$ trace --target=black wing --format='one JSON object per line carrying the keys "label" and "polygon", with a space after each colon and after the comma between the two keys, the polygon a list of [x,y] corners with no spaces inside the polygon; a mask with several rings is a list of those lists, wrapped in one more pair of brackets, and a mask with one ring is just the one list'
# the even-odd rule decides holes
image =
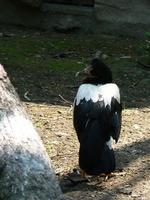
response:
{"label": "black wing", "polygon": [[112,120],[111,119],[112,123],[112,132],[111,134],[113,138],[117,142],[119,138],[121,129],[122,113],[122,105],[113,97],[111,101],[111,106]]}
{"label": "black wing", "polygon": [[116,141],[117,142],[119,137],[121,126],[121,106],[115,98],[113,97],[111,102],[111,106],[107,105],[108,106],[105,106],[104,101],[93,102],[92,100],[88,101],[84,100],[86,99],[81,100],[79,104],[77,106],[75,101],[75,103],[73,117],[73,121],[75,129],[76,130],[79,141],[79,143],[81,139],[86,133],[95,121],[98,121],[100,129],[100,131],[103,131],[105,135],[105,141],[108,141],[111,135]]}

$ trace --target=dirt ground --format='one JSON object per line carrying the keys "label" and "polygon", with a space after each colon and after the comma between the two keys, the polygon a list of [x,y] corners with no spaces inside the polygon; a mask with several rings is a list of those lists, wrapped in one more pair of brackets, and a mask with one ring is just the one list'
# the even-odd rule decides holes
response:
{"label": "dirt ground", "polygon": [[[121,58],[123,53],[116,53],[111,57],[112,61],[112,68],[115,74],[114,75],[115,81],[121,89],[121,92],[123,104],[123,115],[121,135],[118,143],[114,145],[117,167],[113,177],[105,181],[103,176],[95,177],[88,177],[88,179],[81,179],[78,173],[78,152],[79,146],[72,122],[72,105],[77,89],[75,86],[79,85],[79,81],[74,78],[75,71],[66,71],[62,73],[51,70],[48,72],[42,71],[33,73],[23,68],[18,68],[15,70],[6,64],[6,68],[10,77],[24,104],[29,115],[38,131],[50,157],[55,171],[60,183],[63,193],[71,199],[81,200],[88,200],[92,199],[97,200],[146,200],[150,199],[150,121],[150,98],[149,91],[150,87],[149,76],[149,71],[144,70],[139,67],[128,57]],[[126,40],[122,38],[122,49],[125,48]],[[119,72],[116,73],[115,69],[116,65],[120,65]],[[87,56],[90,57],[91,53]],[[126,63],[128,64],[126,68]]]}

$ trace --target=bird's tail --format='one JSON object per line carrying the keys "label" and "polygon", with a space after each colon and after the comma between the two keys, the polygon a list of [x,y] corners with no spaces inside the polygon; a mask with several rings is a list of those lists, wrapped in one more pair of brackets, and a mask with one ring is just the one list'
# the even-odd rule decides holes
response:
{"label": "bird's tail", "polygon": [[95,154],[86,154],[82,152],[82,148],[80,148],[79,158],[79,162],[80,168],[86,172],[87,174],[92,175],[98,175],[102,173],[110,173],[114,171],[116,166],[115,165],[115,157],[113,149],[108,149],[110,148],[106,145],[104,145],[104,147],[102,151],[100,152],[95,152]]}
{"label": "bird's tail", "polygon": [[87,129],[84,135],[87,137],[83,137],[80,142],[79,161],[80,168],[90,175],[97,175],[101,173],[110,173],[115,170],[115,157],[113,149],[110,149],[106,143],[105,136],[105,131],[99,123],[99,122],[95,120],[95,121],[92,122],[92,125],[89,125],[88,130]]}

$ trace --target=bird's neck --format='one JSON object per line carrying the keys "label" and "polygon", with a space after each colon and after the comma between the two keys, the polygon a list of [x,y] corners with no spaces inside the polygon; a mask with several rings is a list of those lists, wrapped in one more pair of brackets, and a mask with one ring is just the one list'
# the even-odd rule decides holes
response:
{"label": "bird's neck", "polygon": [[112,80],[109,80],[101,79],[97,77],[88,77],[83,80],[83,84],[95,84],[93,85],[103,84],[112,83]]}

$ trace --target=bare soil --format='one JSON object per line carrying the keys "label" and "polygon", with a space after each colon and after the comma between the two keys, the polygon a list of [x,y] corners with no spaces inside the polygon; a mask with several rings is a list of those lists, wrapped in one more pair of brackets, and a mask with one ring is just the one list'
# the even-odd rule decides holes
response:
{"label": "bare soil", "polygon": [[[33,73],[25,69],[19,67],[15,70],[7,65],[6,67],[9,75],[21,98],[33,123],[37,129],[52,161],[53,166],[59,180],[63,193],[71,199],[82,200],[80,199],[88,200],[92,199],[97,200],[146,200],[150,199],[150,159],[149,155],[150,151],[150,119],[149,72],[137,67],[135,63],[131,62],[129,58],[119,58],[123,56],[118,53],[110,57],[113,61],[112,69],[115,69],[115,65],[120,65],[119,72],[115,74],[115,81],[121,89],[122,98],[124,110],[123,111],[123,115],[121,135],[118,143],[114,145],[116,157],[117,168],[114,176],[105,181],[103,176],[95,177],[88,177],[88,179],[82,179],[78,173],[78,154],[79,144],[72,123],[72,108],[73,100],[76,94],[77,88],[71,86],[79,86],[79,81],[74,78],[75,71],[65,71],[64,73],[60,73],[53,70],[46,72],[41,69],[40,72],[36,71]],[[122,48],[125,48],[126,40],[122,39]],[[125,60],[126,59],[129,67],[126,68]],[[91,54],[88,55],[90,58]]]}

